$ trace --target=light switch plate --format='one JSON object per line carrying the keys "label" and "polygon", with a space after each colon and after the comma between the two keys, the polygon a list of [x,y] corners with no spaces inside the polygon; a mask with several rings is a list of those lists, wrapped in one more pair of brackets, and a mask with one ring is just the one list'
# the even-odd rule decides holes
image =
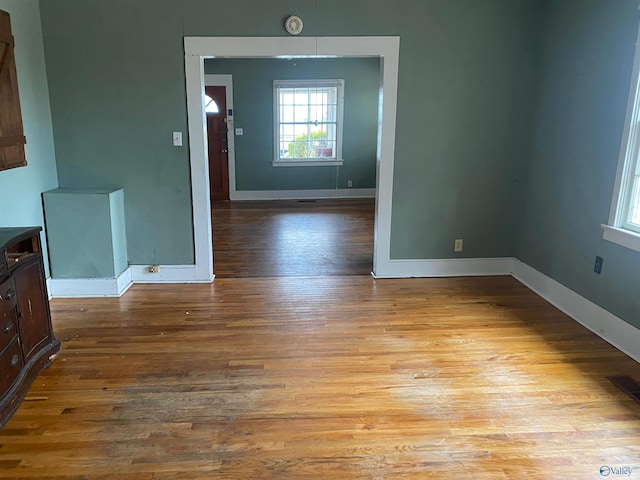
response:
{"label": "light switch plate", "polygon": [[173,132],[173,137],[172,135],[173,141],[173,145],[176,146],[182,146],[182,132]]}
{"label": "light switch plate", "polygon": [[243,128],[235,128],[235,135],[238,136],[242,136],[243,134]]}

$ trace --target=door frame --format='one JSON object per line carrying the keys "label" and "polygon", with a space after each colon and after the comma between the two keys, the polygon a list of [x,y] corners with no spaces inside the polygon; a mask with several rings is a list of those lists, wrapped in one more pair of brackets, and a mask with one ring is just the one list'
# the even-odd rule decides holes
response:
{"label": "door frame", "polygon": [[204,86],[221,86],[225,87],[226,104],[227,110],[231,109],[234,115],[226,115],[228,132],[227,133],[228,165],[229,197],[230,200],[237,200],[235,172],[235,138],[234,121],[235,111],[233,108],[233,79],[231,74],[205,74],[204,79]]}
{"label": "door frame", "polygon": [[374,276],[386,276],[392,269],[390,255],[391,223],[398,81],[399,48],[400,38],[396,36],[378,37],[355,37],[184,37],[188,128],[189,132],[190,161],[196,275],[200,280],[213,279],[213,255],[206,133],[204,102],[204,59],[217,57],[236,58],[312,57],[316,56],[345,57],[377,57],[381,59],[381,72],[377,151],[377,161],[373,271]]}

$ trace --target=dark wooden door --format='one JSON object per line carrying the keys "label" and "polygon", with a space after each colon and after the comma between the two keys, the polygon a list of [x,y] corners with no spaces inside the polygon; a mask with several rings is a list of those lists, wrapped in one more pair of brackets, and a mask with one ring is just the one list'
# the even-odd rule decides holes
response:
{"label": "dark wooden door", "polygon": [[215,103],[217,109],[210,104],[206,114],[207,120],[208,153],[210,186],[211,200],[229,200],[229,178],[227,128],[226,88],[223,86],[205,86],[205,94]]}

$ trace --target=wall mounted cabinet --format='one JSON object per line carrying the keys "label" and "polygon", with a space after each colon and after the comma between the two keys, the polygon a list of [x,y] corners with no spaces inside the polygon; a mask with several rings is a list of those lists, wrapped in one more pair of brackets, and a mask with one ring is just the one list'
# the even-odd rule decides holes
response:
{"label": "wall mounted cabinet", "polygon": [[20,104],[14,50],[14,39],[11,29],[10,17],[7,12],[0,10],[0,170],[18,167],[26,165],[25,148],[26,139],[24,135],[23,125]]}

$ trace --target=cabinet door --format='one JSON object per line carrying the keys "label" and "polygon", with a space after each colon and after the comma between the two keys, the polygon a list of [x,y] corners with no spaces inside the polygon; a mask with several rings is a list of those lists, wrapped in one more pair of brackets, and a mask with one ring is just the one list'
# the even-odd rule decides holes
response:
{"label": "cabinet door", "polygon": [[24,146],[26,142],[24,134],[19,98],[15,59],[14,54],[14,40],[11,30],[10,17],[8,13],[0,10],[0,135],[0,170],[18,167],[26,165],[25,150]]}
{"label": "cabinet door", "polygon": [[49,314],[48,301],[44,294],[45,290],[41,268],[41,263],[31,262],[20,266],[13,275],[18,295],[18,322],[25,362],[45,344],[51,337],[49,325]]}

